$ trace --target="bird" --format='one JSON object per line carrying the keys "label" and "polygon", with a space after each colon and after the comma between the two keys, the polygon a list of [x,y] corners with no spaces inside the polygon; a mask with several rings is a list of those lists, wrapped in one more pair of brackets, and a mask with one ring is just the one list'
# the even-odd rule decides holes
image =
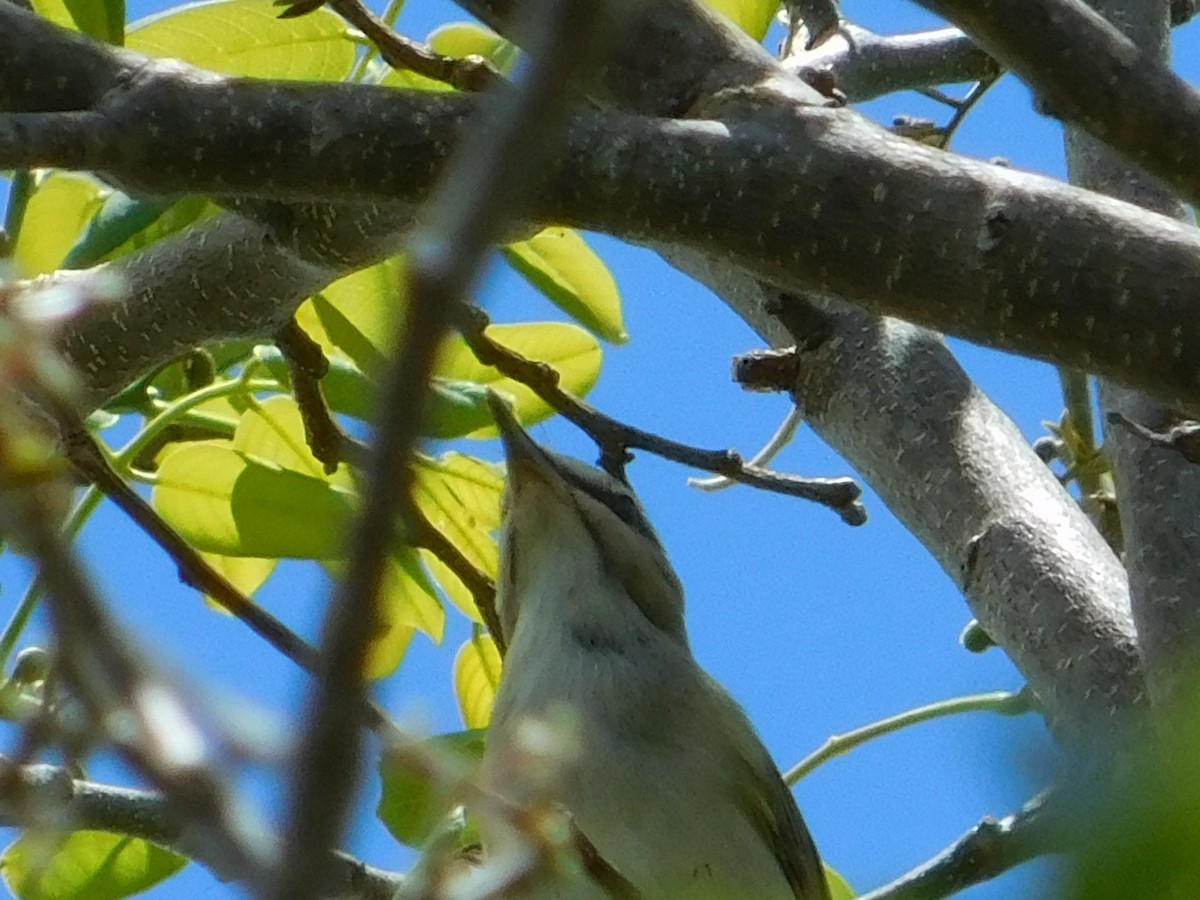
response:
{"label": "bird", "polygon": [[[543,448],[524,431],[505,400],[493,392],[487,397],[505,450],[507,475],[502,507],[496,607],[507,650],[490,722],[481,775],[483,787],[514,809],[561,808],[609,877],[598,877],[595,868],[551,871],[540,885],[502,895],[543,900],[601,900],[610,896],[652,900],[830,900],[823,866],[791,793],[741,707],[696,663],[686,635],[682,586],[636,496],[626,482],[581,461]],[[485,855],[521,842],[512,825],[491,828],[481,823]]]}

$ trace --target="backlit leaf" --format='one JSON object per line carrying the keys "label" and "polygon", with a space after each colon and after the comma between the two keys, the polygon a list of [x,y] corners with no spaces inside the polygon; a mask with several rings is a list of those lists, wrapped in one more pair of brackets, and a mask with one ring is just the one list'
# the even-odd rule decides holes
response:
{"label": "backlit leaf", "polygon": [[468,728],[486,728],[489,722],[501,671],[501,659],[493,639],[487,635],[480,635],[465,642],[457,654],[454,665],[454,680],[455,692],[463,720]]}
{"label": "backlit leaf", "polygon": [[609,270],[576,230],[550,226],[529,239],[502,247],[502,254],[509,264],[552,302],[582,325],[608,342],[622,343],[628,339],[622,320],[620,295]]}
{"label": "backlit leaf", "polygon": [[21,276],[28,277],[49,273],[58,269],[84,227],[103,203],[102,190],[94,180],[85,176],[53,171],[41,178],[29,199],[24,215],[14,254]]}
{"label": "backlit leaf", "polygon": [[120,46],[124,39],[125,7],[124,0],[33,0],[33,8],[38,14],[60,26],[78,31],[93,38]]}
{"label": "backlit leaf", "polygon": [[[602,357],[600,345],[592,335],[575,325],[563,323],[527,323],[511,325],[491,325],[486,332],[497,341],[529,358],[552,364],[560,373],[560,386],[579,397],[585,396],[598,378]],[[526,386],[502,376],[496,369],[480,363],[458,336],[449,339],[440,350],[435,372],[440,376],[474,382],[489,386],[512,399],[517,417],[524,424],[532,424],[550,417],[555,412]],[[497,432],[493,424],[468,434],[476,438],[495,436]]]}
{"label": "backlit leaf", "polygon": [[152,497],[155,506],[162,516],[199,550],[227,555],[277,558],[332,559],[343,555],[342,537],[356,504],[350,491],[319,478],[294,471],[235,449],[226,441],[202,441],[176,446],[162,459]]}
{"label": "backlit leaf", "polygon": [[830,900],[852,900],[857,895],[841,875],[828,865],[823,865],[827,883],[830,891]]}
{"label": "backlit leaf", "polygon": [[263,0],[219,0],[176,7],[132,24],[127,31],[126,46],[149,56],[175,58],[204,69],[235,76],[301,80],[339,81],[349,74],[355,55],[355,47],[346,35],[346,26],[339,16],[323,8],[301,17],[287,20],[277,19],[278,10]]}
{"label": "backlit leaf", "polygon": [[720,13],[756,41],[762,41],[780,4],[778,0],[705,0],[708,6]]}
{"label": "backlit leaf", "polygon": [[475,566],[494,579],[497,567],[497,547],[491,532],[499,525],[502,478],[492,464],[456,453],[449,453],[437,459],[424,456],[417,457],[414,464],[414,498],[419,508],[433,526],[443,533]]}
{"label": "backlit leaf", "polygon": [[[218,572],[222,575],[245,597],[250,598],[273,572],[278,560],[267,558],[228,556],[218,554],[202,553],[203,558]],[[206,599],[215,610],[228,613],[227,609],[206,595]]]}
{"label": "backlit leaf", "polygon": [[482,623],[482,618],[472,593],[451,568],[430,551],[422,549],[417,552],[422,562],[446,598],[461,612],[474,622]]}
{"label": "backlit leaf", "polygon": [[8,847],[0,858],[0,874],[11,893],[20,900],[117,900],[145,890],[178,872],[188,862],[185,858],[136,838],[96,831],[78,831],[70,834],[62,841],[25,834]]}
{"label": "backlit leaf", "polygon": [[415,847],[424,845],[435,828],[448,814],[454,801],[453,784],[435,782],[429,776],[429,767],[413,763],[413,756],[433,757],[441,770],[468,778],[477,768],[485,750],[486,736],[480,729],[432,737],[419,745],[412,754],[382,755],[379,770],[382,790],[376,813],[392,835],[404,844]]}
{"label": "backlit leaf", "polygon": [[270,461],[290,470],[328,481],[322,463],[315,459],[307,445],[301,414],[295,401],[289,396],[278,395],[251,406],[239,420],[233,439],[233,448],[260,459]]}
{"label": "backlit leaf", "polygon": [[355,364],[361,372],[377,377],[382,369],[392,342],[397,320],[397,312],[403,306],[403,270],[398,260],[388,260],[348,275],[330,284],[315,297],[302,304],[296,315],[297,321],[310,337],[322,345],[327,354],[340,354]]}

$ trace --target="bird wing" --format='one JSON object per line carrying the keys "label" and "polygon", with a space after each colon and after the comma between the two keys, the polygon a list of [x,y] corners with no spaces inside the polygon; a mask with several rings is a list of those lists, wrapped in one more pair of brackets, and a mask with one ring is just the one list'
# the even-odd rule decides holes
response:
{"label": "bird wing", "polygon": [[[736,801],[754,827],[771,848],[797,900],[830,900],[829,889],[817,849],[802,819],[794,798],[743,711],[722,689],[712,682],[722,701],[730,706],[729,715],[720,717],[720,721],[730,723],[725,739],[732,744],[735,759],[733,764],[742,768],[731,773],[738,794]],[[731,727],[736,722],[742,727]]]}

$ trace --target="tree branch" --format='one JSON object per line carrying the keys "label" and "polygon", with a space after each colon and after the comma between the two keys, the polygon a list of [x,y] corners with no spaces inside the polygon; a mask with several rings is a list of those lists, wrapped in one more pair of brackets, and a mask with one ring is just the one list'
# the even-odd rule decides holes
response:
{"label": "tree branch", "polygon": [[[426,47],[399,34],[358,0],[327,0],[327,5],[364,34],[377,48],[382,59],[395,69],[407,69],[462,90],[477,91],[499,84],[503,79],[487,60],[480,57],[455,58],[439,55]],[[291,0],[276,0],[285,4]]]}
{"label": "tree branch", "polygon": [[[1184,408],[1200,409],[1200,323],[1189,313],[1200,284],[1200,234],[1175,222],[1037,177],[959,158],[889,134],[851,112],[810,105],[798,82],[774,81],[723,90],[699,114],[721,114],[725,121],[678,121],[585,111],[575,117],[564,156],[547,168],[530,222],[556,221],[644,241],[664,242],[723,258],[775,284],[849,297],[873,312],[895,315],[993,346],[1108,375]],[[282,197],[422,200],[477,100],[343,85],[294,85],[218,79],[200,85],[172,70],[148,66],[125,88],[107,99],[104,114],[7,116],[0,165],[59,164],[95,167],[149,192],[208,191],[218,195],[269,193]],[[264,223],[244,237],[264,248],[247,287],[258,287],[252,308],[224,329],[283,324],[285,311],[261,301],[279,292],[263,275],[299,262],[280,259],[290,248],[337,272],[396,248],[396,236],[383,230],[408,221],[403,210],[356,207],[336,215],[334,227],[359,226],[359,241],[348,260],[293,241],[296,234],[330,209],[238,203],[235,209]],[[100,324],[84,347],[104,347],[110,359],[119,328]],[[194,234],[151,248],[151,254],[196,253]],[[135,291],[150,261],[124,258],[110,268],[131,275]],[[53,156],[32,154],[31,139],[50,133]],[[303,269],[306,290],[336,272]],[[228,296],[231,270],[248,264],[223,260],[223,293]],[[362,241],[363,218],[378,239]],[[180,90],[187,87],[187,113],[181,117]],[[0,9],[0,24],[23,13]],[[150,134],[149,122],[177,123]],[[10,43],[0,28],[0,59]],[[243,165],[246,158],[262,159],[262,167]],[[128,301],[117,314],[133,317]]]}
{"label": "tree branch", "polygon": [[850,478],[807,478],[775,472],[746,463],[734,451],[708,451],[686,445],[616,421],[565,391],[558,384],[558,373],[546,364],[530,360],[491,339],[486,333],[487,316],[478,308],[465,308],[459,319],[460,334],[479,361],[528,386],[545,402],[590,436],[601,449],[601,459],[610,470],[623,468],[626,449],[641,449],[682,464],[716,473],[750,486],[819,503],[835,511],[850,526],[865,524],[867,514],[859,501],[862,489]]}
{"label": "tree branch", "polygon": [[[0,756],[0,780],[6,788],[0,798],[0,825],[19,828],[31,824],[24,811],[32,808],[48,815],[71,830],[94,830],[138,838],[179,854],[208,867],[219,877],[226,877],[219,860],[212,857],[212,848],[180,819],[178,806],[159,793],[75,779],[62,767],[43,764],[15,766]],[[371,867],[341,852],[333,852],[330,865],[334,871],[337,896],[349,900],[391,900],[403,882],[403,876]]]}
{"label": "tree branch", "polygon": [[[1176,716],[1178,697],[1191,698],[1200,651],[1196,638],[1200,635],[1200,470],[1183,456],[1148,442],[1127,429],[1106,429],[1106,450],[1111,463],[1139,648],[1151,697],[1158,713]],[[1190,219],[1177,200],[1156,181],[1129,167],[1108,148],[1072,125],[1065,132],[1068,168],[1072,181],[1172,216]],[[1141,49],[1142,61],[1134,77],[1139,79],[1143,68],[1163,65],[1168,57],[1168,0],[1102,0],[1096,4],[1099,12],[1112,18]],[[1154,431],[1178,422],[1180,414],[1152,398],[1111,380],[1101,380],[1099,396],[1104,421],[1116,416],[1134,421]],[[1127,95],[1122,87],[1119,105],[1139,103],[1137,92]],[[1124,114],[1137,118],[1141,111],[1129,108]],[[1155,141],[1170,139],[1155,134]]]}
{"label": "tree branch", "polygon": [[1053,794],[1043,793],[1030,801],[1017,812],[998,820],[986,817],[938,855],[890,884],[860,896],[860,900],[937,900],[993,878],[1025,862],[1046,854],[1058,852],[1061,844]]}
{"label": "tree branch", "polygon": [[[713,266],[697,247],[731,263],[766,269],[776,283],[818,282],[897,313],[920,304],[916,317],[960,333],[981,302],[1005,323],[999,340],[980,324],[980,338],[1030,351],[1024,336],[1062,331],[1046,354],[1083,361],[1101,330],[1133,368],[1156,363],[1133,336],[1188,361],[1197,355],[1180,342],[1200,269],[1195,234],[1170,222],[1039,179],[966,162],[879,133],[846,112],[792,106],[778,98],[796,118],[772,119],[766,133],[752,128],[600,117],[592,144],[581,135],[570,156],[597,193],[576,198],[571,179],[562,178],[560,203],[603,206],[592,225],[644,240],[654,227],[674,259],[710,284],[772,343],[792,339],[762,307],[762,292],[753,280]],[[822,350],[826,374],[804,379],[815,428],[861,470],[961,585],[969,535],[983,533],[990,521],[1028,522],[1008,533],[1010,569],[965,585],[975,613],[1015,657],[1055,719],[1082,727],[1136,701],[1142,691],[1122,571],[1109,550],[1096,547],[1087,524],[1008,421],[974,391],[941,345],[896,322],[878,323],[834,303],[846,340]],[[67,342],[97,401],[182,346],[217,337],[272,335],[303,298],[339,274],[394,250],[410,215],[407,207],[293,205],[262,208],[242,203],[235,209],[263,220],[222,216],[109,267],[128,279],[131,298],[77,330]],[[53,109],[54,61],[66,58],[64,98],[93,97],[116,77],[95,61],[108,52],[1,9],[0,100],[22,108],[20,72],[41,72],[32,108]],[[685,19],[675,4],[663,3],[648,13],[673,19],[688,47],[707,47],[725,56],[676,57],[660,83],[639,69],[611,75],[607,86],[626,85],[630,104],[657,111],[679,105],[686,81],[765,71],[754,50],[708,35],[713,23]],[[447,106],[426,107],[439,116],[420,118],[403,94],[394,102],[412,114],[411,130],[390,129],[417,137],[408,159],[441,159],[437,141],[452,138]],[[1003,266],[971,249],[991,207],[993,228],[1020,211],[996,248],[1009,253]],[[889,292],[886,271],[866,265],[878,240],[882,267],[916,259],[925,274]],[[776,241],[792,268],[781,271],[760,264],[757,238]],[[731,207],[730,235],[696,236],[697,223]],[[923,455],[886,453],[898,432],[926,435]],[[680,150],[658,176],[642,180],[643,165],[673,140]],[[731,180],[749,156],[761,160],[761,191]],[[1019,597],[1044,617],[1033,641],[1012,598]],[[919,349],[922,380],[909,379],[904,362]],[[653,65],[638,40],[627,49],[636,66]],[[693,160],[711,160],[714,181],[705,181]],[[723,140],[741,145],[740,153],[710,153]],[[661,216],[645,215],[645,198],[661,200]],[[391,107],[364,96],[365,109],[383,114]],[[823,224],[861,221],[863,232]],[[921,212],[921,203],[937,204],[937,219]],[[803,173],[782,158],[812,162]],[[830,140],[810,146],[813,127]],[[420,131],[441,121],[447,133]],[[891,204],[873,199],[881,184]],[[889,185],[867,176],[894,174]],[[1065,670],[1063,657],[1086,664]],[[431,172],[413,192],[423,196]],[[816,155],[798,154],[794,139]],[[783,136],[775,154],[770,133]],[[777,210],[780,228],[766,228]],[[966,235],[967,249],[949,238]],[[69,52],[50,51],[62,39]],[[822,197],[819,207],[799,198]]]}
{"label": "tree branch", "polygon": [[896,91],[978,80],[997,74],[1000,66],[957,27],[902,35],[878,35],[857,26],[843,24],[842,31],[810,50],[797,52],[785,58],[781,64],[785,70],[806,80],[817,73],[826,72],[832,75],[838,89],[844,92],[851,101],[863,101]]}
{"label": "tree branch", "polygon": [[956,23],[994,57],[1033,88],[1050,114],[1076,125],[1165,183],[1191,203],[1200,202],[1200,93],[1171,71],[1158,51],[1165,37],[1168,15],[1158,16],[1161,26],[1153,44],[1138,46],[1082,0],[920,0],[921,4]]}

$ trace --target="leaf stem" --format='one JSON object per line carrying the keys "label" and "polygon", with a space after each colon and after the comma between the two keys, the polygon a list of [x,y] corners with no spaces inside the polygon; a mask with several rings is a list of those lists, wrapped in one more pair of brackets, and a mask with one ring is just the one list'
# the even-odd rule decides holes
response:
{"label": "leaf stem", "polygon": [[910,726],[942,717],[972,712],[993,712],[1008,716],[1024,714],[1034,708],[1030,692],[1024,688],[1016,692],[1000,691],[969,695],[949,699],[912,709],[843,734],[830,736],[822,745],[786,772],[783,777],[790,787],[824,763],[873,739]]}

